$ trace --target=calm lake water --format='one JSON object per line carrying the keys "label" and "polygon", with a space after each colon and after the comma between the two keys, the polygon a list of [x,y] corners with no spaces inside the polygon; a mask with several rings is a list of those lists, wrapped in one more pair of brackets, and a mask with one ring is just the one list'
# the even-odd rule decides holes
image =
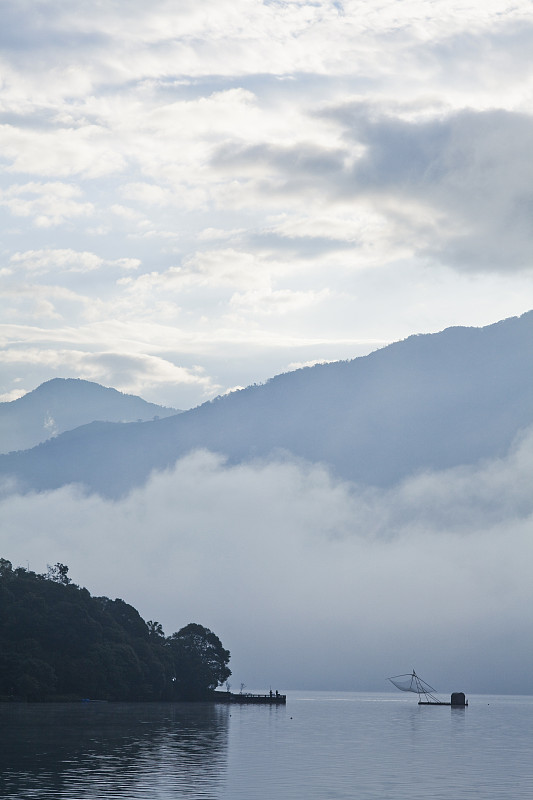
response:
{"label": "calm lake water", "polygon": [[181,798],[196,800],[335,800],[346,798],[390,800],[501,800],[533,798],[533,697],[470,696],[469,708],[418,707],[416,697],[389,694],[289,692],[286,707],[230,706],[212,704],[0,704],[0,797],[4,800],[87,800],[143,800]]}

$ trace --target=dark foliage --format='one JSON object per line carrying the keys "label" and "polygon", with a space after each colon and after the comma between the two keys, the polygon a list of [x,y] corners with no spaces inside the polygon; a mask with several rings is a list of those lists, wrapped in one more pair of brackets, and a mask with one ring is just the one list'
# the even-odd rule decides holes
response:
{"label": "dark foliage", "polygon": [[72,583],[65,565],[57,564],[42,575],[20,568],[14,569],[9,561],[0,558],[0,699],[20,699],[32,701],[85,698],[107,700],[188,700],[207,699],[216,687],[226,681],[231,673],[228,667],[230,655],[213,632],[198,624],[190,624],[168,638],[158,622],[145,622],[135,608],[120,599],[112,600],[106,597],[92,597],[88,591]]}
{"label": "dark foliage", "polygon": [[175,678],[175,691],[178,696],[187,695],[194,699],[200,699],[228,679],[231,673],[227,665],[231,654],[221,646],[221,642],[215,634],[198,624],[191,623],[170,637],[169,645],[176,671]]}

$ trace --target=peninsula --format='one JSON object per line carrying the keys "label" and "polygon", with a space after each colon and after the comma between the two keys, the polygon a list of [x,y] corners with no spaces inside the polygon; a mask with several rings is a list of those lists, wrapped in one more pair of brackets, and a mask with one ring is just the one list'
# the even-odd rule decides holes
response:
{"label": "peninsula", "polygon": [[191,623],[169,636],[165,635],[159,622],[143,620],[136,609],[121,599],[91,596],[88,590],[73,584],[68,575],[68,567],[60,563],[50,567],[45,575],[14,567],[9,560],[0,558],[0,701],[62,701],[86,699],[127,701],[212,700],[214,690],[232,675],[228,665],[230,655],[214,632],[199,624]]}

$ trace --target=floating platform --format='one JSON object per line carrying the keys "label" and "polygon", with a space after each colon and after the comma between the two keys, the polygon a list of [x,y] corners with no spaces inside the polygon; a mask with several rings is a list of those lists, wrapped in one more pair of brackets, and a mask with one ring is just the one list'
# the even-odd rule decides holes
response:
{"label": "floating platform", "polygon": [[240,693],[237,694],[229,692],[215,691],[212,698],[217,702],[243,704],[286,705],[286,696],[277,692],[270,692],[266,694]]}
{"label": "floating platform", "polygon": [[418,705],[439,705],[457,707],[464,707],[468,706],[468,701],[466,698],[464,693],[459,692],[452,693],[450,702],[441,701],[435,700],[430,701],[426,700],[426,701],[419,700]]}
{"label": "floating platform", "polygon": [[418,705],[433,705],[453,707],[468,707],[468,699],[463,703],[458,703],[444,702],[436,701],[438,702],[428,701],[418,701]]}

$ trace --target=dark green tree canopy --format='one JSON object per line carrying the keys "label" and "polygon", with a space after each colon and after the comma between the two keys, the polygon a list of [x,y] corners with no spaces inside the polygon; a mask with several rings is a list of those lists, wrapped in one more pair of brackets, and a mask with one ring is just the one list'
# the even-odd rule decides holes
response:
{"label": "dark green tree canopy", "polygon": [[213,632],[197,624],[188,625],[166,638],[160,622],[145,622],[135,608],[122,600],[91,596],[87,589],[74,585],[68,575],[68,567],[60,563],[48,568],[47,574],[38,574],[22,568],[15,569],[7,559],[0,559],[0,699],[23,699],[32,701],[85,698],[115,700],[184,700],[205,699],[231,674],[228,665],[230,655]]}
{"label": "dark green tree canopy", "polygon": [[208,694],[226,681],[231,674],[228,664],[230,657],[229,651],[223,648],[221,641],[212,631],[196,623],[191,623],[170,636],[170,649],[173,654],[174,662],[176,669],[176,688],[178,693],[182,687],[188,687],[190,692],[198,699]]}
{"label": "dark green tree canopy", "polygon": [[69,568],[65,565],[58,562],[53,566],[47,565],[48,570],[46,575],[47,579],[66,585],[72,582],[68,575]]}

